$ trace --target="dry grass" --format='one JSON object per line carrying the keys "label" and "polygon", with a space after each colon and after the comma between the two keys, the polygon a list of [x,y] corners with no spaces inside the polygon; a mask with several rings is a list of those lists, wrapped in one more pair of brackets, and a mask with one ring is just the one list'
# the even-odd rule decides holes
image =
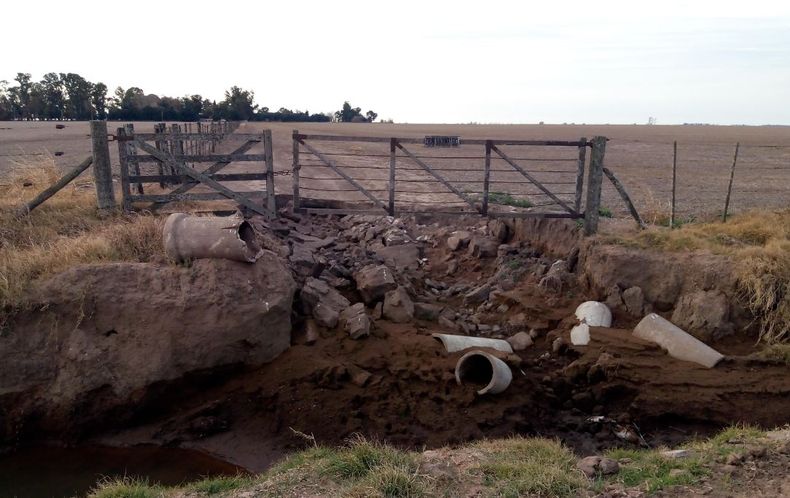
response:
{"label": "dry grass", "polygon": [[790,209],[776,211],[753,211],[734,216],[727,222],[691,223],[674,230],[654,227],[629,237],[617,236],[603,237],[605,241],[638,248],[672,251],[704,251],[731,256],[735,262],[734,269],[737,275],[742,298],[753,314],[761,320],[760,340],[769,343],[787,342],[790,338]]}
{"label": "dry grass", "polygon": [[0,187],[0,306],[6,308],[20,305],[26,291],[34,281],[78,264],[114,261],[146,261],[163,252],[161,245],[161,221],[158,217],[115,213],[101,215],[97,212],[92,184],[78,180],[64,189],[24,218],[15,216],[16,208],[52,183],[59,176],[52,161],[48,160],[18,168]]}

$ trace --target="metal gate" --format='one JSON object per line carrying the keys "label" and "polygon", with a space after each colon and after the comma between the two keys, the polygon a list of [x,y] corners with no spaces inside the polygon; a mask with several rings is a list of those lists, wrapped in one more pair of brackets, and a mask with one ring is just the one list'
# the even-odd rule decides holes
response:
{"label": "metal gate", "polygon": [[[179,128],[169,132],[158,126],[155,133],[136,133],[131,124],[117,130],[123,203],[124,210],[131,210],[134,203],[150,203],[147,208],[156,209],[173,201],[201,201],[230,199],[253,212],[269,217],[274,217],[276,212],[274,184],[274,167],[271,130],[266,130],[258,134],[222,134],[222,142],[234,141],[242,143],[227,154],[213,153],[219,137],[213,132],[182,133]],[[262,163],[261,172],[223,174],[219,172],[232,163]],[[220,182],[243,182],[265,181],[265,188],[258,190],[234,190]],[[190,153],[186,153],[184,144],[202,143],[213,144],[209,147],[186,147]],[[251,154],[247,152],[259,144],[263,146],[263,153]],[[212,163],[209,167],[199,170],[196,165],[202,163]],[[190,192],[198,186],[206,187],[208,191]],[[158,187],[148,187],[148,193],[143,184],[158,184]]]}
{"label": "metal gate", "polygon": [[[399,138],[302,134],[295,130],[293,134],[293,192],[295,209],[312,213],[363,213],[396,215],[407,213],[475,214],[492,217],[584,218],[586,224],[597,225],[606,137],[597,137],[589,141],[584,137],[576,141],[486,139],[432,136],[421,138]],[[582,210],[586,165],[589,161],[587,200]],[[587,162],[587,148],[592,152]]]}

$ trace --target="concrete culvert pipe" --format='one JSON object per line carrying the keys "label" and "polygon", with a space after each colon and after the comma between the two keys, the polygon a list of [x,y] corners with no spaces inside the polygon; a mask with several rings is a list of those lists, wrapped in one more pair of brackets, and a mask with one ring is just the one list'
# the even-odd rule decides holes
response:
{"label": "concrete culvert pipe", "polygon": [[262,255],[262,250],[256,242],[254,230],[250,224],[239,216],[225,217],[206,217],[194,216],[183,213],[173,213],[167,219],[164,226],[163,233],[165,252],[170,259],[177,262],[183,262],[191,259],[212,258],[218,258],[253,263]]}
{"label": "concrete culvert pipe", "polygon": [[612,315],[611,311],[607,305],[603,303],[595,301],[588,301],[579,305],[576,310],[575,313],[576,318],[581,322],[594,327],[610,327],[612,323]]}
{"label": "concrete culvert pipe", "polygon": [[432,337],[443,344],[447,352],[456,352],[475,347],[480,348],[489,348],[509,353],[513,352],[511,344],[504,340],[478,337],[433,333]]}
{"label": "concrete culvert pipe", "polygon": [[503,392],[509,385],[512,379],[512,372],[506,363],[492,354],[478,350],[473,350],[463,355],[456,364],[455,373],[456,380],[459,385],[465,383],[483,385],[481,389],[477,390],[477,394],[482,395],[487,393],[496,394]]}
{"label": "concrete culvert pipe", "polygon": [[711,369],[725,357],[707,345],[655,313],[651,313],[644,317],[635,328],[633,332],[634,336],[657,344],[666,349],[669,355],[680,360],[694,362]]}

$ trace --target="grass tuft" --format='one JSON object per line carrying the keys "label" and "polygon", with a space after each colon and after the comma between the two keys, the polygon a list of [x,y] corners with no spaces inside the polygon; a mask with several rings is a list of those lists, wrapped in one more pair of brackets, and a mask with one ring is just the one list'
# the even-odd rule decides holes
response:
{"label": "grass tuft", "polygon": [[99,482],[88,494],[88,498],[162,498],[166,496],[164,487],[149,484],[148,480],[144,479],[129,477],[122,477],[124,478],[106,479]]}
{"label": "grass tuft", "polygon": [[531,202],[525,199],[516,198],[512,194],[504,192],[489,192],[489,203],[524,208],[528,208],[534,206]]}
{"label": "grass tuft", "polygon": [[375,468],[385,466],[396,468],[401,467],[405,468],[415,466],[413,459],[409,454],[374,441],[370,441],[360,436],[357,436],[350,441],[349,445],[329,457],[324,473],[344,479],[353,479],[365,477]]}
{"label": "grass tuft", "polygon": [[790,344],[780,344],[771,344],[764,347],[761,350],[754,354],[754,356],[761,359],[788,366],[790,366]]}
{"label": "grass tuft", "polygon": [[484,484],[492,489],[494,495],[505,497],[532,496],[545,496],[560,497],[576,495],[577,491],[585,486],[585,480],[581,472],[575,468],[575,457],[562,443],[550,439],[513,437],[509,439],[485,441],[472,444],[471,448],[482,453],[481,462],[476,469],[484,476]]}
{"label": "grass tuft", "polygon": [[77,183],[68,186],[24,218],[15,216],[18,206],[51,184],[59,176],[54,165],[16,170],[0,189],[0,308],[20,306],[25,293],[33,282],[78,264],[118,261],[148,261],[163,253],[161,238],[162,220],[158,217],[142,215],[125,215],[117,212],[102,216],[96,209],[94,192],[90,184],[84,187]]}
{"label": "grass tuft", "polygon": [[211,496],[228,492],[251,484],[254,480],[250,477],[245,475],[238,475],[234,476],[220,476],[207,478],[189,485],[187,489],[207,496]]}

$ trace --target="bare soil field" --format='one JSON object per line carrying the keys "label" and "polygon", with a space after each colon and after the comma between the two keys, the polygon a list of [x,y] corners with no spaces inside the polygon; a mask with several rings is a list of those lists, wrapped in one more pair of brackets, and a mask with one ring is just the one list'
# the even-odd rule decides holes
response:
{"label": "bare soil field", "polygon": [[[790,202],[790,127],[590,125],[469,125],[303,123],[243,123],[236,133],[257,133],[269,127],[273,132],[276,171],[290,170],[292,162],[291,132],[296,127],[303,133],[419,138],[428,135],[457,135],[463,138],[574,140],[599,135],[608,137],[605,165],[613,171],[628,190],[642,214],[649,221],[660,222],[668,215],[671,192],[673,141],[678,140],[677,195],[677,212],[682,219],[705,218],[722,212],[736,141],[741,143],[730,209],[735,212],[761,207],[769,208],[784,207]],[[63,152],[54,160],[63,169],[77,164],[91,152],[87,122],[67,122],[65,129],[57,130],[53,122],[4,122],[0,128],[0,173],[29,164],[42,156]],[[385,198],[388,144],[364,143],[324,143],[317,144],[319,150],[341,155],[332,157],[378,197]],[[576,149],[511,147],[502,149],[512,157],[530,160],[522,163],[564,201],[573,200]],[[428,150],[418,144],[409,148],[421,157],[452,156],[456,159],[424,159],[428,164],[440,170],[460,189],[473,196],[482,189],[483,146]],[[449,193],[407,158],[398,158],[398,207],[416,199],[447,207],[464,207],[457,196]],[[302,153],[302,196],[351,200],[365,200],[361,195],[307,153]],[[534,187],[511,183],[522,178],[502,161],[493,161],[492,191],[512,194],[539,207],[547,200]],[[619,216],[627,216],[625,207],[609,182],[604,182],[603,205]],[[290,193],[290,177],[279,176],[277,180],[277,193]],[[261,166],[247,163],[228,166],[228,172],[248,171]],[[138,131],[152,132],[153,123],[134,123]],[[117,166],[117,148],[111,143],[113,162]],[[116,123],[109,123],[110,134],[116,127]],[[256,183],[243,190],[261,188]]]}

